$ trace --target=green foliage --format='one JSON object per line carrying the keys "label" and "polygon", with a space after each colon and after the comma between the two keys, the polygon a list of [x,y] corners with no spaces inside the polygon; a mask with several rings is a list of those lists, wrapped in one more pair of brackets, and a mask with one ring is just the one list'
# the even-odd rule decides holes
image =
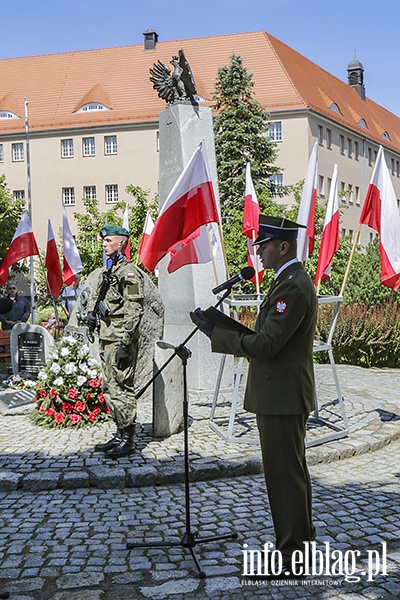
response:
{"label": "green foliage", "polygon": [[[0,264],[3,261],[21,217],[24,209],[24,200],[16,200],[14,201],[11,193],[7,186],[5,179],[5,175],[4,174],[0,176],[0,229],[1,233],[0,240]],[[17,265],[14,270],[18,270]]]}
{"label": "green foliage", "polygon": [[243,65],[241,57],[233,54],[229,66],[221,67],[218,72],[213,96],[214,108],[220,111],[214,122],[215,143],[222,219],[223,224],[229,226],[236,225],[237,212],[243,209],[246,163],[251,162],[252,177],[257,195],[261,195],[265,190],[270,191],[269,175],[280,172],[277,167],[272,166],[277,154],[276,144],[272,142],[268,135],[268,116],[263,106],[254,99],[252,76]]}

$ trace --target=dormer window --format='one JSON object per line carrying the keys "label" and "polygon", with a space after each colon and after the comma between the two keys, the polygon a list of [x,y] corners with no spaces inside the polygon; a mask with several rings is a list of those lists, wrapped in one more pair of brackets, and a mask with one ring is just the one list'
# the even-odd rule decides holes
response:
{"label": "dormer window", "polygon": [[329,109],[337,113],[338,114],[342,114],[337,104],[333,102],[330,106]]}
{"label": "dormer window", "polygon": [[387,131],[385,131],[383,132],[381,137],[385,139],[390,141],[391,138],[390,137]]}
{"label": "dormer window", "polygon": [[76,109],[76,113],[94,111],[110,110],[108,107],[103,104],[94,102],[90,102],[82,106],[77,110]]}
{"label": "dormer window", "polygon": [[368,126],[366,122],[362,117],[358,122],[358,126],[359,125],[364,128],[367,129],[368,129]]}
{"label": "dormer window", "polygon": [[9,111],[0,110],[0,119],[12,119],[19,118],[19,116]]}

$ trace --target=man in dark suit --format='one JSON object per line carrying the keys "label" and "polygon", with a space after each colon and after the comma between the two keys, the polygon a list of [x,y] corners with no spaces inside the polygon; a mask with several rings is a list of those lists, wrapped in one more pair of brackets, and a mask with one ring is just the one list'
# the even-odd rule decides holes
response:
{"label": "man in dark suit", "polygon": [[304,543],[315,539],[315,529],[312,522],[311,495],[311,485],[305,457],[305,440],[307,419],[315,404],[315,390],[313,360],[313,345],[316,323],[318,303],[312,281],[296,257],[298,225],[286,219],[260,215],[258,236],[254,244],[258,246],[257,252],[265,269],[273,269],[275,273],[273,284],[261,305],[254,332],[244,333],[217,325],[199,308],[191,314],[193,322],[211,338],[212,351],[249,358],[249,368],[244,403],[245,410],[256,414],[266,483],[276,539],[276,549],[281,552],[283,567],[281,577],[286,571],[292,573],[292,555],[295,550],[304,551]]}

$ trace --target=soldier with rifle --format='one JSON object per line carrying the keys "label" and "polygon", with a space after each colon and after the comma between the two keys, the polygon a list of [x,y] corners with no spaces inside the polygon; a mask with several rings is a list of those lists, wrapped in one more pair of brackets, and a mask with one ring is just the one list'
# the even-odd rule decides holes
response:
{"label": "soldier with rifle", "polygon": [[132,453],[135,447],[134,440],[136,417],[136,398],[134,392],[134,384],[135,370],[138,352],[139,326],[143,313],[144,295],[143,272],[128,261],[124,253],[130,234],[124,227],[110,225],[102,228],[100,234],[103,240],[103,246],[107,259],[107,264],[104,268],[96,291],[89,306],[87,321],[89,332],[88,337],[92,342],[94,330],[99,334],[99,349],[103,373],[103,391],[105,399],[117,428],[115,435],[106,443],[96,445],[95,450],[104,452],[107,457],[115,459]]}

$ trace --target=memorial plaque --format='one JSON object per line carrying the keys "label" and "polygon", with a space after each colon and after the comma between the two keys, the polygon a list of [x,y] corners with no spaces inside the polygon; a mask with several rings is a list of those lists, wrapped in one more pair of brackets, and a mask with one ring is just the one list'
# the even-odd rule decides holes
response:
{"label": "memorial plaque", "polygon": [[10,342],[12,365],[13,373],[25,378],[35,380],[40,370],[46,363],[50,348],[54,345],[54,339],[45,328],[40,326],[31,324],[19,323],[13,327],[11,331]]}
{"label": "memorial plaque", "polygon": [[21,389],[17,390],[9,389],[11,390],[0,391],[0,414],[4,415],[15,414],[23,414],[30,411],[34,406],[35,391],[31,389]]}

